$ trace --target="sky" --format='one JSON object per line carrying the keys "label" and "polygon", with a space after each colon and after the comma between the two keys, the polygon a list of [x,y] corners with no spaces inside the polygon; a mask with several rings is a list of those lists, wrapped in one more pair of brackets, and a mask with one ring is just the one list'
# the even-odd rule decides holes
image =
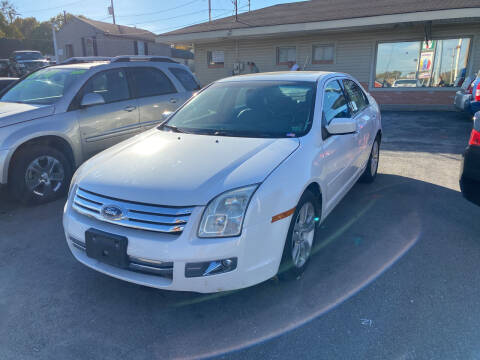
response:
{"label": "sky", "polygon": [[[202,22],[208,21],[208,0],[113,0],[114,4],[116,23],[123,25],[134,26],[148,30],[158,34]],[[110,4],[110,0],[50,0],[46,2],[27,0],[10,0],[16,7],[22,17],[34,16],[40,21],[47,20],[64,10],[75,15],[83,15],[92,19],[108,22],[112,22],[112,17],[108,15],[107,9]],[[219,18],[235,14],[233,0],[211,0],[212,18]],[[250,5],[252,10],[287,2],[294,2],[299,0],[250,0]],[[239,13],[248,11],[248,0],[238,0]]]}

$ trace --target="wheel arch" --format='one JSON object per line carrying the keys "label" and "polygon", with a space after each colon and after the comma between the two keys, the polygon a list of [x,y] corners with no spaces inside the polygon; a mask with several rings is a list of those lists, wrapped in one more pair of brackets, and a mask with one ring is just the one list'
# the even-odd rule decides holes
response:
{"label": "wheel arch", "polygon": [[323,212],[324,214],[323,207],[325,203],[325,202],[323,198],[324,194],[319,183],[315,181],[313,181],[308,184],[300,195],[298,199],[299,202],[301,200],[300,199],[307,190],[310,191],[319,199],[320,203],[320,208],[322,219],[323,217]]}
{"label": "wheel arch", "polygon": [[61,152],[65,155],[72,165],[72,169],[76,169],[76,162],[75,157],[72,146],[67,140],[60,136],[56,135],[42,135],[44,136],[35,137],[23,142],[15,148],[11,155],[6,169],[7,173],[5,174],[7,179],[9,179],[11,172],[15,159],[19,154],[27,149],[32,146],[39,145],[48,146],[53,148]]}

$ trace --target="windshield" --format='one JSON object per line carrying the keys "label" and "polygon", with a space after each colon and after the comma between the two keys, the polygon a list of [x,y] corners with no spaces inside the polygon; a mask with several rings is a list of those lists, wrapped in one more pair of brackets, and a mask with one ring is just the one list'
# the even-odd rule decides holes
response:
{"label": "windshield", "polygon": [[315,90],[316,83],[312,82],[278,81],[234,81],[228,82],[215,83],[197,95],[175,114],[162,127],[166,130],[202,134],[208,134],[224,136],[266,137],[280,138],[285,137],[296,137],[304,135],[309,131],[312,122]]}
{"label": "windshield", "polygon": [[3,95],[0,100],[4,102],[29,103],[32,104],[50,104],[62,98],[64,94],[73,83],[83,74],[87,71],[87,69],[61,68],[46,68],[33,73],[14,86]]}
{"label": "windshield", "polygon": [[16,53],[14,56],[15,60],[37,60],[44,59],[43,55],[41,53],[37,52],[23,52],[21,53]]}

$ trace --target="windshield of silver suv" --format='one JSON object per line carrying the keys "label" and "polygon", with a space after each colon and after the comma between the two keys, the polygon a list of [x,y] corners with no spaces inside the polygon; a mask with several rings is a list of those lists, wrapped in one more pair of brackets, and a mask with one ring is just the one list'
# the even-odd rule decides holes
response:
{"label": "windshield of silver suv", "polygon": [[75,81],[87,71],[86,69],[66,68],[46,68],[31,74],[11,88],[1,97],[0,101],[32,104],[47,105],[52,103],[62,98],[64,94]]}
{"label": "windshield of silver suv", "polygon": [[14,56],[15,60],[39,60],[44,59],[44,56],[39,52],[23,52],[19,53],[15,53]]}
{"label": "windshield of silver suv", "polygon": [[253,137],[263,138],[268,137],[278,138],[289,137],[296,137],[304,135],[309,131],[312,123],[315,91],[316,84],[312,82],[284,81],[233,81],[214,83],[192,99],[159,128],[164,130],[200,134],[226,136]]}

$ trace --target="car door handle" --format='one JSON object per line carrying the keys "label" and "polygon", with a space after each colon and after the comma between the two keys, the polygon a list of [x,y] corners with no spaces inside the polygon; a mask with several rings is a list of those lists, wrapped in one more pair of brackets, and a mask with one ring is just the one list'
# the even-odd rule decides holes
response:
{"label": "car door handle", "polygon": [[130,112],[136,109],[136,106],[130,105],[128,107],[127,105],[124,109],[125,111]]}
{"label": "car door handle", "polygon": [[173,98],[171,98],[170,101],[172,103],[176,103],[177,101],[177,99]]}

